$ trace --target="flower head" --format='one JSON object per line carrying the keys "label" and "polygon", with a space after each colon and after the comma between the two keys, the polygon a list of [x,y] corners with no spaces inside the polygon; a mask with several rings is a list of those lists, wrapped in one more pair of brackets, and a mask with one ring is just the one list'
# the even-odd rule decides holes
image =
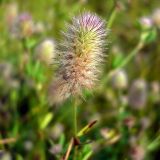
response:
{"label": "flower head", "polygon": [[114,89],[121,89],[119,90],[123,89],[122,90],[127,88],[128,83],[128,79],[127,74],[125,71],[126,70],[120,69],[118,70],[111,75],[111,84]]}
{"label": "flower head", "polygon": [[68,25],[67,30],[64,34],[63,32],[64,39],[58,48],[58,52],[59,58],[58,56],[59,68],[57,74],[57,78],[53,82],[50,89],[50,97],[52,101],[57,102],[61,102],[67,98],[71,95],[81,95],[81,91],[84,89],[92,89],[94,86],[98,76],[99,72],[99,66],[104,58],[105,39],[107,34],[104,21],[96,15],[87,12],[77,17],[73,18],[71,25]]}
{"label": "flower head", "polygon": [[148,91],[147,86],[147,82],[145,80],[141,79],[138,79],[136,80],[132,83],[130,88],[129,91],[129,104],[132,108],[137,109],[143,109],[141,108],[145,107],[147,100]]}
{"label": "flower head", "polygon": [[37,59],[41,62],[45,64],[50,65],[52,62],[53,57],[54,59],[55,53],[55,44],[54,40],[48,38],[48,39],[43,40],[36,48],[35,51],[36,52],[35,55],[36,53],[35,58]]}
{"label": "flower head", "polygon": [[28,13],[23,13],[18,16],[17,17],[14,23],[12,28],[12,32],[13,36],[20,38],[28,37],[32,35],[34,31],[34,23],[32,19],[32,16]]}
{"label": "flower head", "polygon": [[156,8],[158,9],[155,9],[152,15],[152,18],[155,25],[157,25],[158,28],[160,28],[160,8]]}
{"label": "flower head", "polygon": [[149,29],[153,27],[153,21],[151,17],[143,16],[145,17],[141,17],[140,20],[140,26],[141,24],[142,29]]}

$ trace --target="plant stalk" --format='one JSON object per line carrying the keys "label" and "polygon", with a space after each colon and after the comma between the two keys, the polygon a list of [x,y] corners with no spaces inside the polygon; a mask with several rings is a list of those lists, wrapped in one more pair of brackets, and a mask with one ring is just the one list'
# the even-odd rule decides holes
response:
{"label": "plant stalk", "polygon": [[[74,119],[73,117],[74,125],[74,136],[76,139],[77,135],[77,98],[75,97],[73,105],[73,113]],[[73,160],[76,160],[77,158],[76,159],[77,155],[77,146],[74,146],[74,155]]]}
{"label": "plant stalk", "polygon": [[77,132],[77,107],[76,98],[75,98],[73,106],[73,113],[74,119],[73,117],[74,125],[74,135],[76,138]]}

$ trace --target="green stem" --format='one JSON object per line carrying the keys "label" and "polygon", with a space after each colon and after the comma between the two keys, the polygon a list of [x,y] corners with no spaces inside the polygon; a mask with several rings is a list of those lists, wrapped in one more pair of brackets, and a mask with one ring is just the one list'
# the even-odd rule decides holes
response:
{"label": "green stem", "polygon": [[107,28],[111,28],[111,26],[112,26],[114,21],[116,17],[117,11],[116,6],[112,12],[107,25]]}
{"label": "green stem", "polygon": [[77,132],[77,107],[76,98],[75,98],[73,106],[73,110],[74,120],[74,135],[76,138]]}
{"label": "green stem", "polygon": [[[74,120],[73,118],[74,124],[74,137],[78,136],[77,135],[77,100],[75,97],[73,106],[73,110]],[[73,159],[76,160],[77,154],[77,146],[75,146],[74,151],[74,155]]]}
{"label": "green stem", "polygon": [[111,11],[111,13],[109,17],[108,23],[107,24],[107,28],[111,28],[116,17],[117,12],[118,10],[117,9],[117,5],[115,0],[114,3],[113,7]]}
{"label": "green stem", "polygon": [[74,158],[72,159],[77,160],[77,146],[75,146],[74,151]]}
{"label": "green stem", "polygon": [[143,46],[143,42],[141,41],[140,41],[133,51],[123,60],[125,61],[122,61],[122,62],[119,66],[118,68],[121,68],[127,65],[130,61],[131,59],[132,61],[132,59],[139,51]]}
{"label": "green stem", "polygon": [[28,53],[29,55],[31,52],[31,51],[27,44],[29,40],[28,38],[22,38],[21,42],[22,40],[22,44],[24,51]]}
{"label": "green stem", "polygon": [[154,150],[160,146],[160,133],[147,147],[147,148],[149,151],[153,151]]}

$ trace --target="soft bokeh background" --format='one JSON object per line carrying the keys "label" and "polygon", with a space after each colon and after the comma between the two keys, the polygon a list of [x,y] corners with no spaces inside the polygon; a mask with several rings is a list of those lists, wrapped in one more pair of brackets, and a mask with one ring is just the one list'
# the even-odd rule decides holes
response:
{"label": "soft bokeh background", "polygon": [[[79,148],[79,153],[77,160],[148,160],[156,160],[160,159],[160,0],[123,0],[121,1],[105,0],[13,0],[0,0],[0,160],[39,160],[60,159],[66,151],[70,140],[73,134],[73,120],[72,103],[70,99],[61,105],[50,105],[48,101],[48,90],[49,84],[54,76],[54,71],[53,58],[55,54],[54,50],[61,37],[60,31],[65,30],[65,23],[70,22],[71,18],[84,10],[94,12],[107,21],[110,28],[110,33],[108,37],[108,48],[106,52],[108,56],[103,67],[103,73],[98,84],[94,91],[84,93],[84,100],[80,99],[78,103],[78,126],[79,130],[96,119],[97,122],[88,133],[80,137],[82,144]],[[72,159],[72,151],[69,159]]]}

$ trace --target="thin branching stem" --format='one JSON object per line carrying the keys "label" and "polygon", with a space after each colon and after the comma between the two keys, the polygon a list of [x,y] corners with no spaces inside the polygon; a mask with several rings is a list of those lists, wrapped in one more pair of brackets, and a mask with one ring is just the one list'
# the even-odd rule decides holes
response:
{"label": "thin branching stem", "polygon": [[130,54],[123,60],[125,61],[122,61],[122,62],[119,66],[118,68],[122,68],[128,64],[135,56],[143,46],[143,42],[141,41],[140,41]]}

